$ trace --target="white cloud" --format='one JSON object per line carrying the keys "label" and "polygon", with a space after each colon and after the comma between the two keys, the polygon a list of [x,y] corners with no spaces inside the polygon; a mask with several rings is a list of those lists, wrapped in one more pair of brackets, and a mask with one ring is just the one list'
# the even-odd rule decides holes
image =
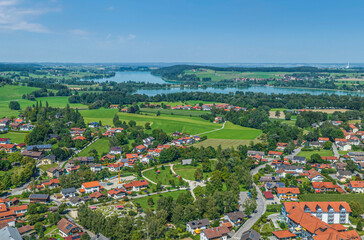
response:
{"label": "white cloud", "polygon": [[72,29],[74,30],[70,30],[70,32],[71,34],[79,36],[84,37],[88,36],[90,34],[86,31],[81,29]]}
{"label": "white cloud", "polygon": [[51,32],[49,29],[40,23],[32,21],[33,17],[39,16],[52,11],[57,11],[58,9],[34,8],[25,8],[21,7],[21,0],[0,0],[0,29],[14,31],[25,31],[32,32],[47,33]]}

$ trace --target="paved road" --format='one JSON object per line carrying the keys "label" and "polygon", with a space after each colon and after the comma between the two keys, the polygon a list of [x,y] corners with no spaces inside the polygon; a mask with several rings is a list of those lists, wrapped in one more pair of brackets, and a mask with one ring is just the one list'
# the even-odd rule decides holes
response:
{"label": "paved road", "polygon": [[294,156],[296,156],[301,150],[304,146],[301,146],[295,149],[294,150],[291,154],[290,154],[285,157],[292,160]]}
{"label": "paved road", "polygon": [[[235,240],[240,240],[243,233],[248,230],[252,228],[253,226],[264,213],[265,213],[266,209],[266,203],[262,193],[255,183],[253,183],[253,186],[256,187],[258,193],[256,201],[257,203],[257,208],[256,212],[251,215],[251,216],[244,224],[235,234],[232,239]],[[266,164],[264,164],[260,166],[251,170],[251,174],[252,176],[258,173],[259,170],[265,167]],[[242,205],[244,200],[247,198],[247,192],[240,192],[240,204]]]}
{"label": "paved road", "polygon": [[335,143],[333,144],[332,145],[334,156],[338,158],[339,160],[340,158],[340,153],[339,155],[338,150],[336,144]]}

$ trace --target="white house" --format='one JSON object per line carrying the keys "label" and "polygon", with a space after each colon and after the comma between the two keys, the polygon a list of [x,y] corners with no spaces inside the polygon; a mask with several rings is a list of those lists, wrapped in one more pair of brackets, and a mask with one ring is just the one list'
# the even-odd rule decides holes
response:
{"label": "white house", "polygon": [[80,191],[82,193],[90,193],[98,191],[100,191],[101,186],[100,185],[98,181],[94,181],[90,182],[82,183]]}

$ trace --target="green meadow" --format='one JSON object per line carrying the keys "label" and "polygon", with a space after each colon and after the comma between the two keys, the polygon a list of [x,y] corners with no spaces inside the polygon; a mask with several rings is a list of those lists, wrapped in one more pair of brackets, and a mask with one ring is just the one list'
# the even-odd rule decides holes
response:
{"label": "green meadow", "polygon": [[[180,191],[175,191],[158,194],[150,195],[152,196],[147,196],[139,198],[133,199],[133,202],[136,203],[140,204],[141,208],[144,210],[148,209],[149,208],[155,208],[157,205],[158,199],[161,197],[166,197],[170,196],[174,199],[177,199],[180,194],[185,193],[186,193],[186,190],[178,190]],[[152,198],[154,203],[152,206],[148,205],[148,199],[151,198]]]}
{"label": "green meadow", "polygon": [[302,156],[308,158],[309,158],[314,154],[318,154],[322,157],[323,156],[334,156],[333,151],[329,150],[325,150],[321,149],[322,150],[308,151],[302,151],[296,156]]}
{"label": "green meadow", "polygon": [[177,177],[175,177],[171,171],[169,166],[165,166],[165,168],[164,170],[160,167],[156,169],[161,172],[157,174],[155,170],[155,169],[151,169],[144,172],[143,173],[144,176],[157,184],[159,180],[162,184],[163,185],[171,185],[169,181],[173,179],[177,186],[179,181]]}
{"label": "green meadow", "polygon": [[204,136],[206,135],[208,138],[215,139],[243,139],[252,140],[258,137],[262,132],[261,130],[251,128],[243,127],[236,125],[230,122],[226,122],[224,129],[205,134],[201,135]]}
{"label": "green meadow", "polygon": [[82,157],[83,156],[89,156],[89,152],[94,149],[98,152],[100,158],[101,156],[102,158],[101,154],[106,153],[107,153],[110,151],[109,142],[108,138],[103,138],[96,140],[96,141],[87,147],[82,151],[79,154],[78,152],[78,156]]}
{"label": "green meadow", "polygon": [[[190,180],[195,180],[194,174],[195,174],[197,168],[201,168],[202,170],[202,166],[201,163],[198,163],[197,166],[187,165],[178,164],[173,166],[174,171],[180,176],[185,179]],[[204,172],[203,175],[203,179],[205,180],[209,178],[211,174],[211,172],[207,173]],[[215,161],[211,161],[211,169],[214,169]]]}
{"label": "green meadow", "polygon": [[16,144],[22,143],[24,142],[24,138],[27,133],[21,132],[7,132],[9,133],[1,134],[0,133],[0,138],[8,138],[10,139],[12,143],[18,143]]}

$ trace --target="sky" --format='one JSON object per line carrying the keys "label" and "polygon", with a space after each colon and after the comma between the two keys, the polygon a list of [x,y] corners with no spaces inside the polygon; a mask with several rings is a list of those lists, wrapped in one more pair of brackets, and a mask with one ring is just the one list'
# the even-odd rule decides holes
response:
{"label": "sky", "polygon": [[52,62],[97,63],[164,62],[242,63],[364,63],[364,1],[357,0],[237,0],[26,0],[0,0],[0,62]]}

